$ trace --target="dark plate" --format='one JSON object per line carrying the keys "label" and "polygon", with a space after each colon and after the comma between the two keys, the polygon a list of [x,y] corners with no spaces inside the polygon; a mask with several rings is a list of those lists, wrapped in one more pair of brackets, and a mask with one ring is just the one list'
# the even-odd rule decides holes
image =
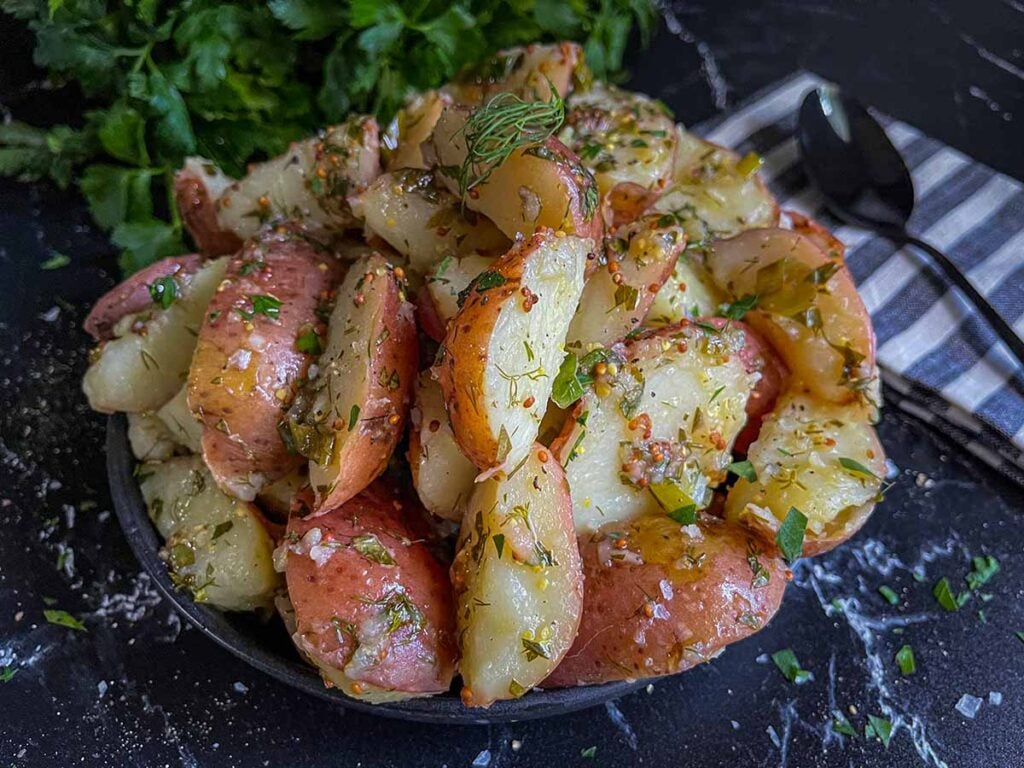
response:
{"label": "dark plate", "polygon": [[314,669],[300,660],[279,619],[265,624],[248,614],[226,613],[194,602],[190,595],[176,588],[170,580],[166,566],[159,556],[161,541],[151,523],[134,474],[136,461],[131,452],[127,437],[127,420],[123,414],[115,414],[108,419],[106,445],[108,480],[116,513],[125,536],[136,557],[162,594],[182,615],[205,635],[252,666],[286,684],[344,707],[395,719],[442,724],[482,724],[523,721],[564,714],[605,703],[648,684],[647,680],[554,690],[533,690],[518,700],[497,702],[486,710],[471,710],[462,705],[456,692],[397,703],[373,705],[350,698],[335,689],[327,689]]}

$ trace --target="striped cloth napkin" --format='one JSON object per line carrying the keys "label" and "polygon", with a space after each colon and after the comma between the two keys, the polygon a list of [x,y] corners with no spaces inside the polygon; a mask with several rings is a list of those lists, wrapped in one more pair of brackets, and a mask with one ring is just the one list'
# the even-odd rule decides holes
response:
{"label": "striped cloth napkin", "polygon": [[[888,407],[895,406],[935,426],[1001,472],[1024,484],[1024,372],[990,329],[912,247],[901,248],[865,230],[844,225],[823,209],[823,202],[802,171],[794,132],[797,111],[806,92],[825,81],[812,73],[801,72],[764,90],[734,110],[694,128],[710,140],[743,152],[753,150],[764,158],[763,174],[782,206],[816,218],[848,245],[847,262],[874,322]],[[910,167],[918,197],[910,229],[950,256],[983,295],[1024,335],[1024,185],[885,115],[877,115]]]}

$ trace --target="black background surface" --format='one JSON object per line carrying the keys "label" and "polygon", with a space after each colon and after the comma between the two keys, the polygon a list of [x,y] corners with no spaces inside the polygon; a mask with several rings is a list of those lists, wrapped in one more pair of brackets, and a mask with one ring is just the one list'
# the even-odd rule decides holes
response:
{"label": "black background surface", "polygon": [[[605,707],[547,721],[486,728],[412,725],[346,712],[265,678],[180,623],[136,566],[110,512],[102,450],[104,419],[87,411],[78,384],[89,347],[79,325],[92,301],[115,282],[115,256],[73,192],[0,182],[0,665],[18,668],[14,678],[0,685],[0,765],[536,766],[569,765],[730,766],[1020,766],[1024,752],[1024,646],[1012,634],[1024,629],[1024,492],[961,455],[957,448],[892,410],[880,432],[901,477],[867,528],[842,550],[800,567],[782,610],[770,627],[706,666]],[[696,123],[800,66],[835,79],[871,103],[1017,178],[1024,177],[1024,4],[1015,0],[920,2],[777,0],[763,3],[681,2],[646,54],[634,57],[632,86],[662,97],[686,123]],[[83,108],[75,93],[44,89],[30,63],[31,39],[0,16],[0,107],[31,123],[73,118]],[[994,554],[1002,565],[985,604],[977,598],[956,614],[943,613],[931,596],[931,585],[943,575],[959,586],[972,555]],[[887,712],[900,720],[891,745],[827,735],[825,724],[837,706],[862,730],[866,715]],[[791,646],[815,679],[800,687],[787,683],[763,654]],[[75,633],[43,621],[44,597],[85,620],[89,633]],[[990,690],[1003,693],[1002,705],[985,704],[973,721],[953,709],[964,692],[986,699]],[[904,642],[914,646],[918,675],[901,679],[892,656]],[[73,265],[52,273],[38,270],[53,250],[70,255]],[[876,592],[883,583],[897,590],[902,600],[892,608]],[[593,760],[580,757],[591,745],[597,748]],[[824,608],[836,597],[843,612]]]}

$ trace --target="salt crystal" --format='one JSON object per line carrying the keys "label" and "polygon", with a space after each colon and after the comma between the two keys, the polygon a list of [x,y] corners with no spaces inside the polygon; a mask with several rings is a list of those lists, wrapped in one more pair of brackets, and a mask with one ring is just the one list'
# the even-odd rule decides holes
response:
{"label": "salt crystal", "polygon": [[485,768],[490,765],[491,759],[491,755],[490,751],[485,749],[479,753],[472,763],[473,768]]}
{"label": "salt crystal", "polygon": [[104,696],[108,689],[108,684],[104,681],[100,681],[97,685],[97,689],[100,699]]}
{"label": "salt crystal", "polygon": [[511,742],[511,748],[513,752],[517,752],[521,749],[522,743],[519,739],[513,739]]}
{"label": "salt crystal", "polygon": [[240,694],[246,694],[249,690],[247,686],[241,682],[235,682],[233,685],[233,689]]}
{"label": "salt crystal", "polygon": [[776,748],[781,748],[781,741],[776,730],[773,726],[769,725],[766,731]]}
{"label": "salt crystal", "polygon": [[974,719],[983,704],[983,700],[970,694],[964,694],[960,699],[956,705],[956,710],[965,717],[969,719]]}
{"label": "salt crystal", "polygon": [[990,705],[997,706],[1001,705],[1003,699],[1003,695],[1001,692],[991,691],[988,696],[988,700]]}
{"label": "salt crystal", "polygon": [[737,721],[733,720],[732,719],[731,724],[734,730],[738,730],[740,729],[740,725]]}

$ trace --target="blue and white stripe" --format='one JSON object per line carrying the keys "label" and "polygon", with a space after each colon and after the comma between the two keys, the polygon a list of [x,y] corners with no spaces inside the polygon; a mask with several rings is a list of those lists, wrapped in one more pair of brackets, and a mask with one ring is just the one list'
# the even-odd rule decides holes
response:
{"label": "blue and white stripe", "polygon": [[[888,403],[938,426],[979,457],[1024,483],[1024,373],[984,322],[912,248],[895,248],[890,242],[859,228],[845,226],[824,210],[822,200],[803,175],[793,134],[797,110],[806,91],[826,81],[811,73],[799,73],[762,91],[736,110],[695,128],[708,139],[743,152],[753,150],[764,158],[763,174],[782,206],[816,218],[848,245],[847,262],[874,322],[878,343],[878,358],[888,390]],[[891,140],[905,156],[915,183],[918,199],[910,229],[948,254],[984,296],[1024,335],[1024,185],[981,164],[904,123],[880,115]]]}

